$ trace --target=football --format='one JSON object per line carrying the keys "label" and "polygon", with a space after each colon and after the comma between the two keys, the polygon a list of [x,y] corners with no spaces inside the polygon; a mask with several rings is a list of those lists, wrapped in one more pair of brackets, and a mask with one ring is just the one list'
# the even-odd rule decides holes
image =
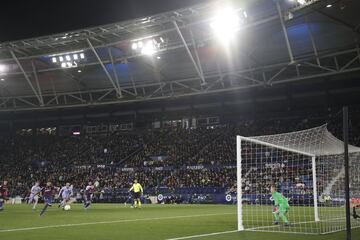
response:
{"label": "football", "polygon": [[67,211],[71,209],[71,206],[69,205],[65,205],[64,208],[65,211]]}

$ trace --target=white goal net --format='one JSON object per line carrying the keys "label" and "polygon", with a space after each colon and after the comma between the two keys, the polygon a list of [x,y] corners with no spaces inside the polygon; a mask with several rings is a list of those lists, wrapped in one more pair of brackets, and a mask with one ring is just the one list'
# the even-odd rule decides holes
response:
{"label": "white goal net", "polygon": [[[345,230],[345,198],[344,169],[344,143],[329,132],[326,125],[302,131],[281,134],[252,137],[237,136],[237,163],[238,173],[237,177],[238,197],[238,230],[285,232],[316,234],[321,234]],[[360,200],[360,148],[349,145],[350,183],[350,196],[354,202]],[[352,227],[360,227],[360,221],[352,217]]]}

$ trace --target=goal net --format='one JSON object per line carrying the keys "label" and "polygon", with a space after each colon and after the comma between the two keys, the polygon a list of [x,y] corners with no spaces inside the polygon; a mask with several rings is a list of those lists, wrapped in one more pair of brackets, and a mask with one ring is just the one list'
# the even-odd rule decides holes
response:
{"label": "goal net", "polygon": [[[237,161],[238,217],[238,230],[282,232],[287,232],[313,234],[321,234],[344,230],[345,222],[344,144],[327,130],[327,124],[322,126],[302,131],[272,135],[252,137],[237,136]],[[360,148],[349,145],[350,185],[350,195],[354,202],[360,199]],[[352,218],[352,227],[360,227],[360,221]],[[274,189],[271,192],[271,185]]]}

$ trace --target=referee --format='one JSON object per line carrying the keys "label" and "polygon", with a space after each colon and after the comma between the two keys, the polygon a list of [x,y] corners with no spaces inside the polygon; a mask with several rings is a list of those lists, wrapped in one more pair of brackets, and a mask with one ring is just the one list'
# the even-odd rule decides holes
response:
{"label": "referee", "polygon": [[138,183],[137,179],[135,179],[133,184],[129,191],[129,192],[133,191],[134,193],[134,207],[137,208],[141,208],[141,203],[140,198],[143,193],[143,189],[140,183]]}

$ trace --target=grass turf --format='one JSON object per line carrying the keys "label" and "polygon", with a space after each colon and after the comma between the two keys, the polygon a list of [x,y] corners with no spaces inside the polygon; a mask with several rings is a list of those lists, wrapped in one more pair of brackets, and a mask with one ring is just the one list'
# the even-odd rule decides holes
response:
{"label": "grass turf", "polygon": [[[61,211],[56,206],[50,207],[43,217],[39,217],[39,210],[34,213],[28,205],[5,205],[6,209],[0,213],[0,239],[9,240],[62,240],[66,239],[89,240],[127,239],[145,240],[166,239],[218,232],[231,231],[236,229],[236,207],[228,205],[144,205],[142,209],[132,209],[121,204],[93,204],[89,210],[83,210],[81,205],[73,205],[71,211]],[[232,240],[236,239],[249,240],[265,239],[270,240],[299,240],[305,238],[309,240],[331,240],[344,239],[344,232],[325,235],[302,235],[282,233],[268,233],[243,231],[210,236],[199,237],[194,239],[205,239]],[[353,230],[353,240],[360,239],[360,229]]]}

